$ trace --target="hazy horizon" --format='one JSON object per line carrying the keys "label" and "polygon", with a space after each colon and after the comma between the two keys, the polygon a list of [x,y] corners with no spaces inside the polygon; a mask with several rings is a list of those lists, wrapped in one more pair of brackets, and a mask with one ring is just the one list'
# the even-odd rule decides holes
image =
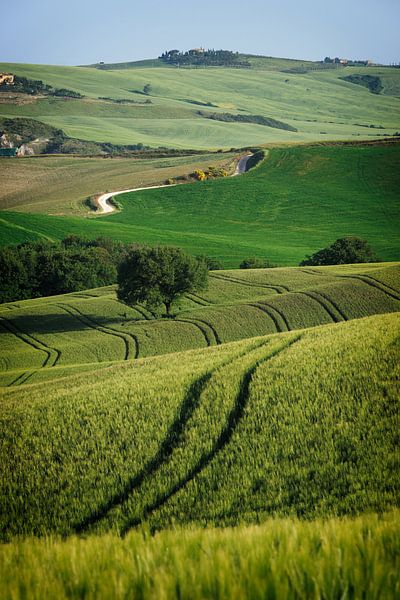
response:
{"label": "hazy horizon", "polygon": [[87,64],[99,62],[120,62],[156,58],[162,51],[174,48],[185,50],[193,47],[220,48],[251,54],[308,60],[320,60],[327,56],[356,59],[370,59],[378,63],[391,64],[400,62],[400,48],[397,31],[400,20],[400,3],[395,0],[382,0],[378,6],[374,0],[325,2],[282,0],[278,6],[269,0],[254,0],[250,9],[237,0],[215,2],[204,0],[201,4],[172,0],[167,4],[158,4],[153,0],[149,0],[144,4],[127,0],[115,0],[112,7],[104,0],[68,0],[38,0],[34,2],[22,0],[12,5],[1,0],[2,4],[2,21],[12,25],[3,28],[0,44],[0,61],[6,62],[69,65]]}

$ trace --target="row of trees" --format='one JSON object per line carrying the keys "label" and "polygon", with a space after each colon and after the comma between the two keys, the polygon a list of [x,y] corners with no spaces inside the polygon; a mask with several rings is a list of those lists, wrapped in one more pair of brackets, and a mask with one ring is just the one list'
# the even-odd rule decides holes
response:
{"label": "row of trees", "polygon": [[92,241],[84,240],[76,236],[69,236],[60,243],[45,241],[27,243],[11,247],[5,247],[0,250],[0,302],[4,302],[59,294],[112,284],[116,282],[118,265],[122,259],[125,249],[123,244],[102,238]]}
{"label": "row of trees", "polygon": [[[220,268],[220,263],[208,257],[187,255],[181,248],[163,246],[157,247],[127,245],[104,238],[89,241],[76,236],[69,236],[60,243],[43,241],[23,244],[15,247],[6,247],[0,250],[0,302],[60,294],[108,285],[118,282],[118,298],[128,305],[142,303],[154,309],[164,303],[167,316],[171,315],[171,307],[183,294],[207,287],[208,271]],[[325,265],[375,262],[379,260],[366,241],[356,237],[340,238],[330,246],[306,258],[300,265]],[[241,262],[240,269],[277,267],[269,261],[252,257]]]}
{"label": "row of trees", "polygon": [[186,53],[176,49],[165,51],[159,58],[166,63],[177,66],[224,66],[243,67],[250,68],[251,64],[247,61],[242,61],[239,53],[226,50],[217,50],[211,49],[205,50],[200,48],[187,51]]}

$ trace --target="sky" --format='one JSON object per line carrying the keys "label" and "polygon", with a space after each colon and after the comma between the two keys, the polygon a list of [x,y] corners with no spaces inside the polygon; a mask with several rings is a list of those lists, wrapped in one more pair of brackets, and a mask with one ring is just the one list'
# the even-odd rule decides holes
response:
{"label": "sky", "polygon": [[138,60],[157,57],[161,52],[174,48],[185,50],[194,47],[225,49],[253,54],[303,59],[320,60],[327,56],[357,59],[371,59],[375,62],[388,64],[400,62],[400,0],[247,0],[201,0],[200,2],[173,0],[0,0],[0,20],[2,24],[0,40],[0,62],[71,65]]}

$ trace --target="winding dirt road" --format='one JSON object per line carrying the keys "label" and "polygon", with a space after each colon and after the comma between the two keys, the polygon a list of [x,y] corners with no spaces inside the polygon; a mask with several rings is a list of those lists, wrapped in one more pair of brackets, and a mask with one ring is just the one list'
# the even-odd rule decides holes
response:
{"label": "winding dirt road", "polygon": [[[128,189],[123,190],[119,191],[109,192],[103,194],[97,197],[96,202],[98,209],[98,213],[104,214],[114,212],[117,208],[110,203],[109,202],[110,198],[112,198],[118,195],[125,193],[151,189],[155,189],[167,187],[173,187],[178,184],[163,184],[161,185],[151,186]],[[248,160],[253,155],[245,155],[240,158],[236,166],[235,173],[231,176],[237,176],[242,174],[246,172],[247,164]]]}

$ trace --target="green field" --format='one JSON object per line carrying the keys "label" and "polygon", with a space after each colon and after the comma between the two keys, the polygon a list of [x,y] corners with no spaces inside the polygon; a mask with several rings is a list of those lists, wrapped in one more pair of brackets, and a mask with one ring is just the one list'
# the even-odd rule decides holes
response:
{"label": "green field", "polygon": [[[399,327],[398,314],[394,313],[249,339],[198,350],[139,360],[99,365],[90,374],[78,369],[60,379],[22,386],[15,385],[1,391],[0,464],[3,473],[0,492],[2,508],[1,527],[3,539],[19,534],[104,532],[114,528],[123,533],[147,522],[153,529],[178,524],[224,525],[259,522],[272,515],[295,515],[309,518],[387,510],[398,503],[398,453],[396,447],[398,416],[396,411]],[[55,351],[55,339],[62,340],[64,333],[53,335],[37,334],[31,337]],[[87,346],[100,344],[88,326]],[[110,341],[109,352],[116,351]]]}
{"label": "green field", "polygon": [[51,214],[79,214],[83,216],[88,213],[88,207],[83,203],[88,197],[111,190],[129,189],[164,183],[166,179],[188,174],[198,168],[205,169],[210,165],[229,164],[235,155],[227,153],[221,156],[210,154],[153,159],[135,158],[111,158],[60,156],[38,156],[34,158],[20,158],[16,161],[0,157],[1,184],[0,191],[0,208],[4,210],[13,210]]}
{"label": "green field", "polygon": [[[4,99],[0,105],[0,116],[20,116],[31,117],[63,129],[68,135],[88,140],[130,144],[142,143],[153,146],[186,147],[203,149],[239,147],[263,143],[336,139],[366,139],[400,131],[400,115],[397,97],[400,93],[400,74],[398,68],[354,67],[325,70],[311,70],[306,73],[286,72],[299,63],[288,61],[253,59],[253,69],[214,68],[200,69],[179,69],[159,66],[153,67],[133,66],[127,69],[101,70],[92,68],[0,63],[0,70],[43,81],[56,87],[68,88],[86,95],[84,99],[42,98],[30,103],[18,103]],[[263,116],[283,121],[298,129],[297,133],[246,123],[223,123],[202,118],[197,113],[199,108],[206,110]],[[341,80],[343,76],[366,73],[382,78],[383,92],[379,95],[370,93],[366,88]],[[136,93],[148,82],[152,87],[150,105],[119,105],[97,99],[103,97],[143,101],[144,96]],[[218,107],[209,109],[196,103],[210,103]]]}
{"label": "green field", "polygon": [[[163,158],[108,158],[60,155],[0,160],[0,246],[40,240],[61,240],[72,233],[93,240],[101,235],[121,242],[179,246],[192,254],[217,258],[225,269],[210,271],[208,288],[187,294],[174,304],[170,318],[144,305],[126,306],[117,300],[116,285],[0,304],[0,596],[2,600],[124,599],[197,600],[204,599],[394,599],[400,597],[399,450],[400,233],[399,228],[400,141],[388,137],[400,132],[400,69],[386,67],[323,68],[312,62],[249,56],[250,68],[175,68],[154,60],[92,68],[0,63],[0,69],[84,94],[84,98],[31,97],[8,90],[0,94],[0,117],[29,117],[63,129],[67,135],[84,140],[202,150],[202,154]],[[266,159],[243,175],[118,195],[118,210],[106,215],[89,210],[89,197],[108,191],[147,186],[217,164],[231,171],[246,147],[263,147]],[[366,239],[383,263],[294,268],[301,260],[346,235]],[[240,261],[254,256],[280,265],[275,269],[238,269]],[[364,75],[374,75],[375,94],[366,89]],[[226,121],[204,118],[198,111],[215,114]],[[269,126],[276,120],[289,126],[290,131]],[[122,105],[99,97],[132,100]],[[230,115],[247,118],[247,122],[233,122]],[[150,96],[141,90],[150,82]]]}
{"label": "green field", "polygon": [[393,600],[400,594],[398,540],[400,532],[398,510],[379,517],[367,515],[353,519],[333,519],[326,521],[269,520],[262,526],[225,529],[163,531],[152,537],[142,533],[132,533],[124,540],[112,535],[84,539],[74,538],[67,539],[20,540],[0,548],[0,569],[2,573],[2,599],[7,600],[25,600],[28,593],[31,600],[65,600],[71,598],[99,599],[132,598],[172,600],[180,598],[226,600],[249,598],[256,600],[273,599],[324,598],[382,598]]}
{"label": "green field", "polygon": [[4,245],[42,237],[61,239],[72,233],[94,238],[101,235],[128,242],[177,245],[194,254],[206,254],[219,259],[227,267],[237,267],[244,258],[256,256],[284,265],[298,264],[304,257],[346,235],[357,235],[367,240],[383,260],[396,260],[400,258],[399,237],[399,204],[398,200],[400,144],[387,145],[342,146],[322,145],[271,149],[265,162],[243,176],[156,190],[143,191],[119,197],[123,210],[108,216],[92,219],[58,217],[2,211],[0,219],[1,240]]}

